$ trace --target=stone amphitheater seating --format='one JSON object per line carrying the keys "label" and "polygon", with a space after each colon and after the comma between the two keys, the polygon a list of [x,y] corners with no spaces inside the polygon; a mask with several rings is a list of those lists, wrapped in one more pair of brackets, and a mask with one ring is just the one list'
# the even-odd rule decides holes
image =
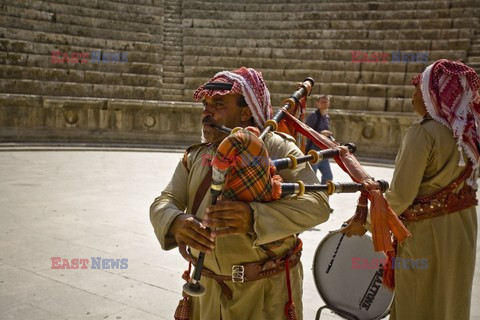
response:
{"label": "stone amphitheater seating", "polygon": [[[181,132],[170,143],[189,143],[197,140],[199,108],[191,108],[192,92],[209,77],[221,70],[247,66],[261,70],[271,91],[275,108],[296,89],[296,84],[309,76],[317,80],[312,93],[332,94],[332,108],[351,113],[369,113],[376,116],[390,112],[393,119],[410,113],[411,77],[425,68],[427,62],[352,63],[352,50],[365,53],[420,52],[427,53],[429,63],[440,58],[461,59],[480,69],[480,2],[475,0],[437,1],[431,0],[409,1],[380,1],[346,0],[322,1],[288,0],[135,0],[74,0],[14,1],[0,0],[0,116],[0,136],[2,141],[18,139],[18,132],[5,140],[6,127],[20,123],[28,127],[40,127],[47,130],[50,123],[34,109],[44,107],[46,102],[61,106],[66,119],[70,108],[80,108],[87,117],[98,117],[102,110],[109,110],[108,120],[94,120],[62,125],[79,129],[92,130],[98,125],[102,129],[125,133],[140,132],[146,140],[153,141],[146,134],[165,133],[166,129]],[[128,53],[128,63],[52,63],[52,51],[87,53],[99,51],[105,53]],[[37,120],[29,123],[14,118],[21,116]],[[158,113],[157,109],[168,110],[168,114]],[[172,101],[176,102],[177,109],[172,109]],[[338,127],[339,135],[346,134]]]}
{"label": "stone amphitheater seating", "polygon": [[267,84],[271,88],[274,105],[278,105],[295,87],[295,83],[310,75],[317,81],[313,92],[333,95],[332,108],[352,110],[389,111],[397,112],[412,111],[409,103],[412,90],[409,83],[412,76],[424,69],[428,63],[352,63],[352,51],[373,52],[426,52],[430,62],[440,58],[461,59],[465,61],[475,32],[479,25],[480,10],[477,1],[456,1],[451,3],[446,1],[386,2],[340,1],[318,2],[290,1],[244,1],[232,3],[217,1],[189,1],[184,3],[183,11],[184,23],[184,82],[187,96],[209,75],[219,70],[245,65],[260,69],[264,72]]}

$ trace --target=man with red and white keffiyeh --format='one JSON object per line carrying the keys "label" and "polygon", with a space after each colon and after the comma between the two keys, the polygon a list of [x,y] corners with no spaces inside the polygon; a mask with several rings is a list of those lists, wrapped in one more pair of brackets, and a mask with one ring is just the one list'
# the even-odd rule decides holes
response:
{"label": "man with red and white keffiyeh", "polygon": [[415,90],[412,99],[414,111],[422,116],[422,120],[408,129],[398,153],[391,188],[385,195],[392,209],[404,220],[405,225],[412,235],[397,247],[396,261],[427,261],[427,267],[419,268],[394,263],[395,293],[390,319],[470,319],[471,292],[476,258],[477,223],[476,206],[477,173],[479,164],[480,118],[479,78],[473,69],[460,62],[441,59],[427,67],[425,71],[412,79]]}
{"label": "man with red and white keffiyeh", "polygon": [[[329,210],[326,195],[316,192],[305,194],[302,198],[288,197],[269,202],[220,200],[216,205],[210,205],[211,192],[200,193],[204,185],[209,186],[210,162],[216,153],[217,147],[228,136],[211,125],[221,125],[231,128],[252,126],[261,130],[267,120],[273,118],[269,92],[259,71],[243,67],[237,70],[220,72],[194,92],[194,99],[203,103],[202,120],[202,143],[188,148],[178,165],[170,182],[150,207],[150,216],[156,235],[164,250],[169,250],[177,247],[187,260],[195,260],[201,251],[206,253],[201,283],[207,288],[204,296],[185,298],[177,309],[175,319],[186,319],[188,313],[189,320],[252,319],[285,319],[286,306],[296,305],[296,319],[302,319],[302,266],[299,261],[301,244],[296,234],[328,220]],[[303,155],[292,137],[276,133],[268,133],[263,141],[269,158],[283,158],[288,155],[299,156]],[[283,170],[278,173],[285,182],[303,181],[307,183],[320,183],[309,165],[301,164],[292,170]],[[240,174],[242,190],[246,190],[255,185],[255,177]],[[187,245],[190,249],[191,256],[186,252]]]}

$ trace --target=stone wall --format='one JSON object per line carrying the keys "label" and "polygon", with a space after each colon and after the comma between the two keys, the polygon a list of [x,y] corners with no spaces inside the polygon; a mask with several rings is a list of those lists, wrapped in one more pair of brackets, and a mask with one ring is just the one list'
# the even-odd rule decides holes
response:
{"label": "stone wall", "polygon": [[65,99],[65,97],[21,95],[0,95],[0,132],[1,142],[7,143],[20,142],[38,143],[42,142],[65,143],[108,144],[120,144],[132,146],[155,147],[153,148],[186,146],[199,140],[200,134],[200,116],[202,108],[199,104],[193,105],[189,103],[165,101],[150,101],[111,99],[75,98]]}
{"label": "stone wall", "polygon": [[[367,1],[241,0],[237,1],[213,0],[84,0],[0,1],[0,142],[40,142],[124,143],[128,144],[182,146],[198,141],[201,106],[192,102],[192,91],[218,71],[248,66],[262,71],[272,95],[273,106],[277,108],[296,88],[296,84],[309,76],[315,78],[314,95],[322,93],[332,95],[332,128],[338,141],[356,143],[363,156],[394,158],[403,130],[412,120],[410,78],[438,58],[462,59],[476,67],[480,66],[479,0],[439,1]],[[410,61],[393,61],[394,57]],[[88,58],[82,60],[82,54],[89,54]]]}

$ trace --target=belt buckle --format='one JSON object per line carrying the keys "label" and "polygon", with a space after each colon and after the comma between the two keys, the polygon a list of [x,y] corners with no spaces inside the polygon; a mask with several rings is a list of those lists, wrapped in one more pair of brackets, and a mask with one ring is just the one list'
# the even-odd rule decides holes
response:
{"label": "belt buckle", "polygon": [[232,265],[232,282],[237,283],[235,282],[239,282],[243,283],[244,282],[244,278],[245,270],[243,265]]}

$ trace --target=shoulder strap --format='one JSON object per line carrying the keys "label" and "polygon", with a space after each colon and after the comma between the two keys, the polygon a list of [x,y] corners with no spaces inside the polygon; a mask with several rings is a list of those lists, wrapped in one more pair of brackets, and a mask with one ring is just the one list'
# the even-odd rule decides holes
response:
{"label": "shoulder strap", "polygon": [[210,166],[208,171],[201,183],[195,195],[194,201],[192,206],[192,210],[191,214],[196,215],[199,207],[208,190],[211,185],[212,181],[212,167]]}

